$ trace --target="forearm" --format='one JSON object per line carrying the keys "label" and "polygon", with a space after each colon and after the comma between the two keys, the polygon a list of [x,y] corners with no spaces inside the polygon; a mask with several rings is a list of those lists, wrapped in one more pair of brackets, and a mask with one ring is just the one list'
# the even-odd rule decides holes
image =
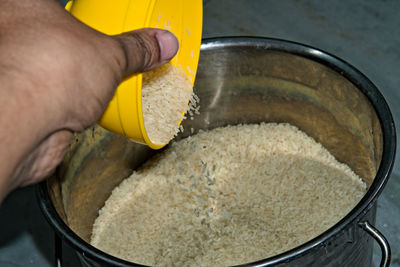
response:
{"label": "forearm", "polygon": [[[54,156],[55,150],[59,154],[60,147],[65,148],[71,135],[69,131],[62,131],[62,126],[67,117],[62,115],[65,110],[60,103],[71,100],[62,96],[62,80],[55,78],[54,72],[62,78],[64,68],[57,60],[61,60],[59,54],[53,52],[62,45],[56,37],[59,33],[54,30],[51,21],[57,21],[65,12],[56,0],[42,0],[34,1],[24,0],[16,1],[0,0],[0,141],[0,203],[6,194],[17,187],[39,181],[39,176],[47,174],[47,163],[53,161],[48,159],[53,156],[56,161],[60,156]],[[61,139],[57,133],[55,138],[48,138],[58,131],[63,132]],[[56,143],[55,147],[50,149],[50,144]],[[51,153],[45,153],[49,148]],[[47,162],[43,163],[42,157]]]}
{"label": "forearm", "polygon": [[8,69],[3,66],[0,70],[0,143],[1,148],[0,153],[0,201],[10,191],[21,185],[25,167],[23,163],[30,161],[26,157],[30,154],[41,141],[51,130],[54,112],[52,112],[47,108],[42,96],[37,88],[27,80],[25,76],[17,72],[13,73]]}

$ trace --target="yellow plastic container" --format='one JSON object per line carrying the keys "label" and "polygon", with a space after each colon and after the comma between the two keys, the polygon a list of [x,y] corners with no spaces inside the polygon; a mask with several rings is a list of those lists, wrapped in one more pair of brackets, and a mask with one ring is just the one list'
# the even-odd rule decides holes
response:
{"label": "yellow plastic container", "polygon": [[[174,66],[181,67],[194,83],[198,62],[200,50],[202,27],[202,0],[83,0],[72,0],[66,5],[66,9],[79,20],[91,27],[106,34],[113,35],[145,27],[166,29],[174,33],[178,39],[180,47],[178,53],[171,61]],[[141,93],[142,83],[142,74],[128,76],[119,86],[110,103],[99,122],[101,126],[113,132],[127,137],[136,142],[146,144],[154,149],[160,149],[163,145],[152,143],[146,132],[142,112],[142,97]]]}

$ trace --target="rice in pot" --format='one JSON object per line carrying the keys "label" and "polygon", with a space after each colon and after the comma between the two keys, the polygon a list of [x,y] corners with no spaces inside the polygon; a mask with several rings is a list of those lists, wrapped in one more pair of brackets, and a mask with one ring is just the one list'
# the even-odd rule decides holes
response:
{"label": "rice in pot", "polygon": [[112,255],[136,263],[161,266],[224,266],[246,263],[269,257],[293,248],[319,235],[335,224],[355,206],[366,192],[366,184],[347,166],[340,163],[320,144],[290,124],[262,124],[230,126],[199,133],[175,143],[146,163],[114,189],[94,223],[91,244]]}

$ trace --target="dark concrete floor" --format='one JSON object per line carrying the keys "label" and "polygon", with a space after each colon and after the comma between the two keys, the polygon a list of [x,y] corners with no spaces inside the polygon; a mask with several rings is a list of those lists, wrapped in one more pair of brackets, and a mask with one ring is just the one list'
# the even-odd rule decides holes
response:
{"label": "dark concrete floor", "polygon": [[[386,98],[394,115],[396,123],[400,128],[400,91],[398,87],[400,83],[400,33],[398,29],[400,25],[400,0],[350,0],[346,1],[292,0],[273,1],[269,0],[205,0],[204,17],[204,37],[236,35],[266,36],[290,40],[307,44],[334,54],[355,66],[374,82]],[[0,266],[51,266],[53,262],[53,235],[51,229],[43,218],[38,208],[33,189],[29,187],[16,191],[8,197],[0,208]],[[378,216],[376,225],[391,243],[393,255],[392,267],[400,267],[400,166],[397,158],[391,178],[378,202]],[[77,266],[78,262],[71,249],[65,246],[65,266]],[[374,266],[378,266],[380,254],[377,247],[374,259]]]}

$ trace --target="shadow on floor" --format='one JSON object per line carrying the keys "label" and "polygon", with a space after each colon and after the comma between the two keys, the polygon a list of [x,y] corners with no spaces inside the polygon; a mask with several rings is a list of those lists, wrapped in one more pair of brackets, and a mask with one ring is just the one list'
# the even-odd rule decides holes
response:
{"label": "shadow on floor", "polygon": [[[33,259],[39,258],[43,259],[50,264],[53,262],[53,234],[50,227],[44,218],[38,206],[33,186],[16,190],[5,199],[0,208],[0,250],[7,247],[13,253],[9,253],[7,260],[10,264],[13,262],[20,262],[21,258],[25,258],[33,264]],[[32,247],[27,243],[32,243],[36,246],[36,250],[28,249]]]}

